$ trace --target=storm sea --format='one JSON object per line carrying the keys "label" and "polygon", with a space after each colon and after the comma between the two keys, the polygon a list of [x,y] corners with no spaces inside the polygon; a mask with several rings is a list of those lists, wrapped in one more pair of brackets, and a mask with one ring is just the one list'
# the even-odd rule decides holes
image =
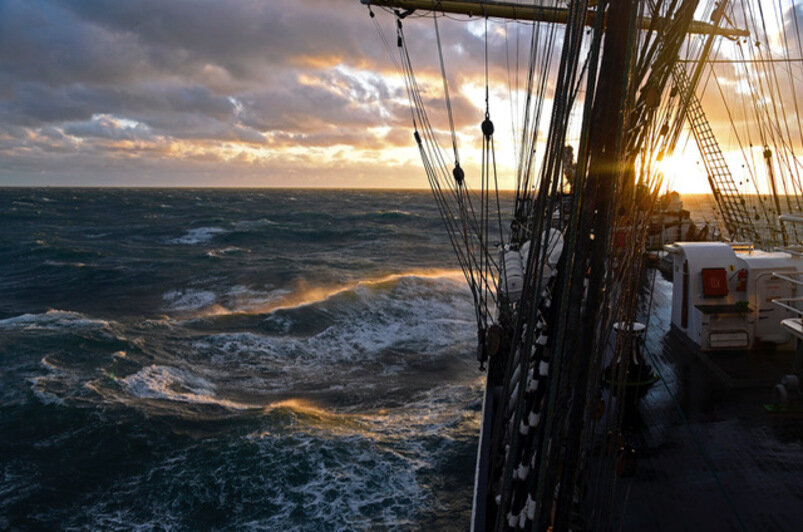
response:
{"label": "storm sea", "polygon": [[469,521],[483,378],[475,359],[476,331],[472,301],[429,192],[287,190],[85,189],[0,189],[0,529],[174,529],[302,529],[465,528]]}

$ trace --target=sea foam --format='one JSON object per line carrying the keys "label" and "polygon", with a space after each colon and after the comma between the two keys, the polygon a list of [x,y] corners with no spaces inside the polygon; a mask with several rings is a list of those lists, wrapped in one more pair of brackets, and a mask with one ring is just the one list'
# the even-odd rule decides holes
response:
{"label": "sea foam", "polygon": [[216,397],[216,388],[211,382],[187,370],[170,366],[156,365],[150,365],[133,374],[121,379],[121,383],[129,393],[136,397],[144,399],[159,399],[199,404],[212,404],[232,409],[247,409],[251,406]]}

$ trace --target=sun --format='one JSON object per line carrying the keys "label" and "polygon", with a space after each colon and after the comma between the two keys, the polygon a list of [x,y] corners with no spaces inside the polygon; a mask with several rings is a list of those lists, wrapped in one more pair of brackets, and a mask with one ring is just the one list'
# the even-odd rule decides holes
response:
{"label": "sun", "polygon": [[663,188],[668,191],[675,190],[681,193],[690,193],[695,194],[706,193],[710,193],[710,187],[706,175],[705,170],[696,155],[696,153],[692,154],[688,151],[684,153],[675,153],[665,157],[656,163],[659,170],[663,173],[664,177]]}

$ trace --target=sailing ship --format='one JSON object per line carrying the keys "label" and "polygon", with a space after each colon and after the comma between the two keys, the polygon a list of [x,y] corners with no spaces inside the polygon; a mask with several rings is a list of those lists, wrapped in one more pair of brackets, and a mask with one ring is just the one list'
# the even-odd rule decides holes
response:
{"label": "sailing ship", "polygon": [[[788,51],[796,46],[803,56],[797,22],[794,4],[788,29],[781,8],[777,32],[768,31],[764,3],[686,0],[579,0],[545,3],[427,0],[362,0],[401,72],[411,112],[412,135],[454,251],[472,294],[477,325],[477,360],[487,375],[476,467],[471,529],[583,530],[608,528],[612,519],[616,477],[631,475],[637,446],[628,443],[638,431],[638,402],[660,377],[644,351],[653,294],[645,284],[644,251],[651,243],[665,175],[661,164],[677,151],[684,135],[693,138],[711,187],[723,242],[671,244],[675,273],[672,324],[696,351],[747,350],[762,342],[794,348],[793,337],[803,338],[800,316],[801,258],[801,164],[796,154],[803,145],[803,135],[794,80],[799,71]],[[521,85],[509,90],[517,95],[515,195],[512,213],[502,213],[490,71],[489,50],[498,21],[515,21],[528,37]],[[468,175],[455,122],[454,89],[441,31],[446,15],[473,20],[484,47],[484,113],[479,113],[479,175]],[[738,185],[698,96],[708,83],[717,84],[720,95],[741,93],[746,101],[740,116],[732,105],[726,112],[749,169]],[[406,24],[431,24],[442,90],[435,99],[417,78]],[[711,72],[716,64],[727,64],[737,76],[738,91],[726,91]],[[374,12],[385,11],[394,19],[395,40],[386,38]],[[775,393],[787,404],[799,388],[792,374]],[[443,102],[444,120],[433,119],[432,100]],[[684,240],[684,218],[678,208],[678,240]],[[735,505],[726,497],[738,524],[743,525]],[[755,142],[764,168],[755,164]],[[758,183],[765,177],[770,194]],[[507,44],[508,26],[500,28]]]}

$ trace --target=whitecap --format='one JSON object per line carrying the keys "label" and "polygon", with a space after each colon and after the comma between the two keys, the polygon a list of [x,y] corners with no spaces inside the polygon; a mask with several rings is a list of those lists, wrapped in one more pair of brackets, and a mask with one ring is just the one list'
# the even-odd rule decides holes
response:
{"label": "whitecap", "polygon": [[144,399],[159,399],[198,404],[211,404],[233,409],[247,409],[251,406],[231,401],[217,397],[214,384],[207,380],[187,370],[170,366],[150,365],[131,375],[119,380],[128,393],[136,397]]}
{"label": "whitecap", "polygon": [[45,260],[43,264],[50,266],[63,266],[70,267],[83,268],[89,266],[94,266],[81,262],[73,262],[61,261]]}
{"label": "whitecap", "polygon": [[50,376],[41,376],[30,379],[32,393],[44,404],[51,405],[63,405],[64,401],[62,398],[46,389],[47,384],[51,378]]}
{"label": "whitecap", "polygon": [[229,246],[224,248],[212,250],[207,252],[207,256],[215,258],[222,258],[226,255],[240,253],[250,253],[251,251],[246,248],[242,248],[234,246]]}
{"label": "whitecap", "polygon": [[214,292],[206,290],[194,289],[188,289],[184,290],[173,290],[163,294],[163,299],[169,303],[167,309],[181,311],[189,311],[196,310],[208,307],[214,304],[216,300],[216,296]]}
{"label": "whitecap", "polygon": [[227,232],[225,229],[218,227],[200,227],[187,230],[186,234],[180,237],[168,240],[168,243],[189,245],[202,243],[211,240],[215,235]]}
{"label": "whitecap", "polygon": [[93,319],[77,312],[52,309],[44,313],[32,314],[27,313],[14,317],[0,320],[0,329],[5,330],[39,330],[97,328],[107,328],[110,324],[106,320]]}

